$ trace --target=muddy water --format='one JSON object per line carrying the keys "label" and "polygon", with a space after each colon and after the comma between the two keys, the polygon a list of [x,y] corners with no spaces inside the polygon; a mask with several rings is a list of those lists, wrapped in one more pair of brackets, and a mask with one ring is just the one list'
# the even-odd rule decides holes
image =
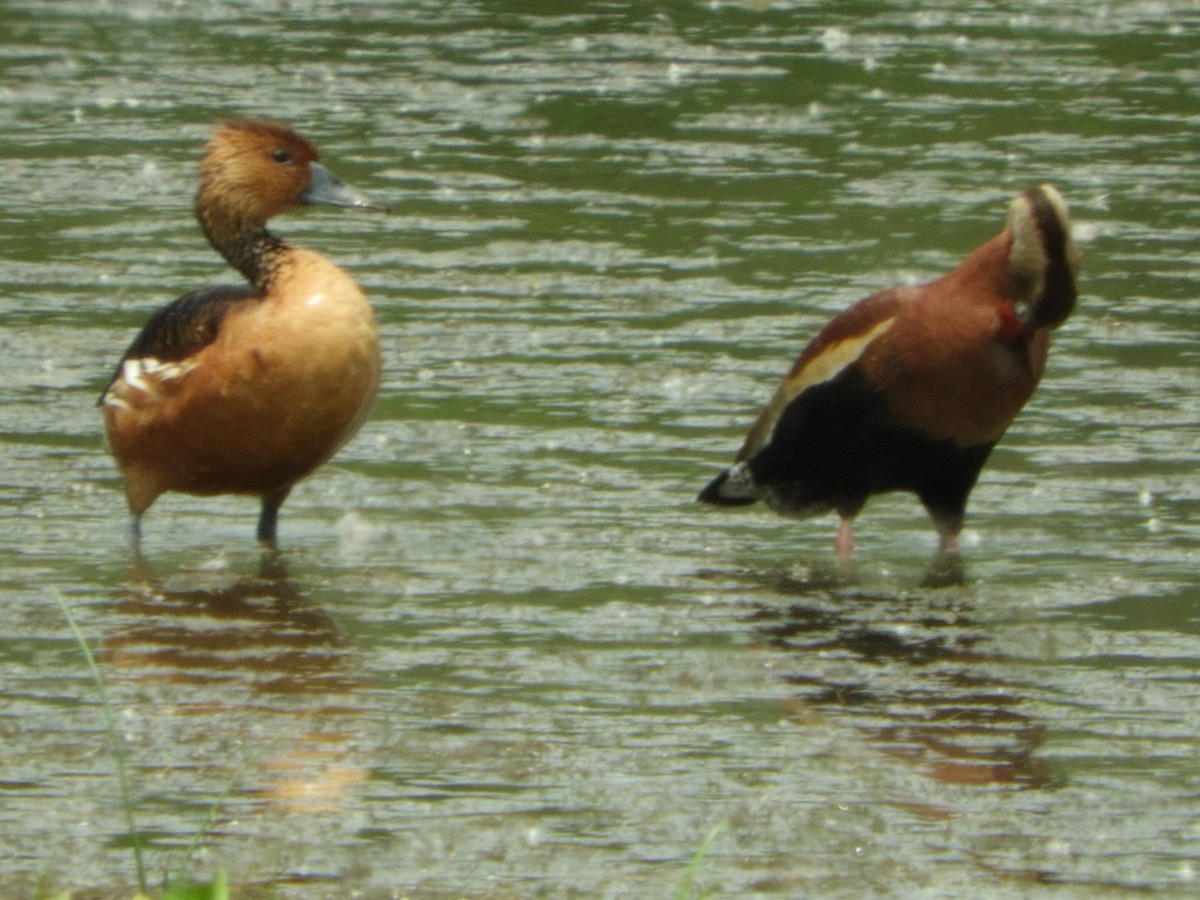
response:
{"label": "muddy water", "polygon": [[[708,896],[1119,896],[1143,890],[1190,896],[1200,867],[1200,636],[1195,315],[1200,8],[1189,2],[1126,3],[1074,10],[961,2],[850,8],[838,3],[597,5],[551,15],[534,4],[15,3],[0,26],[4,208],[0,216],[0,570],[0,895],[31,896],[38,880],[125,897],[135,877],[98,695],[54,600],[61,596],[96,646],[124,745],[152,878],[226,868],[236,885],[290,897],[671,897],[706,835],[719,828],[695,878]],[[279,230],[352,268],[378,306],[387,367],[378,412],[358,438],[289,500],[281,521],[282,558],[264,566],[253,543],[254,502],[167,496],[146,517],[146,566],[129,558],[119,483],[101,446],[95,400],[120,352],[155,305],[225,275],[189,218],[195,161],[209,123],[231,113],[283,117],[318,139],[331,169],[394,203],[390,218],[316,210],[278,222]],[[800,346],[829,315],[880,285],[931,278],[999,229],[1008,197],[1049,179],[1070,199],[1086,261],[1079,312],[1060,332],[1044,385],[994,455],[971,501],[963,586],[922,588],[933,532],[910,497],[876,499],[861,518],[856,571],[832,569],[832,520],[786,523],[761,510],[699,509],[692,496],[724,462]],[[189,860],[188,847],[211,814],[208,836]]]}

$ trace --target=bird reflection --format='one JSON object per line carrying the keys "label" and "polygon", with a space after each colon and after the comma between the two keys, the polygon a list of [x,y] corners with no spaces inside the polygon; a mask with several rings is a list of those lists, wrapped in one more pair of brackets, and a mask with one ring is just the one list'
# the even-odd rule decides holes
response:
{"label": "bird reflection", "polygon": [[796,702],[800,715],[832,715],[864,732],[872,744],[939,781],[959,785],[1006,784],[1029,788],[1047,783],[1047,765],[1037,754],[1045,738],[1045,726],[1026,710],[1031,701],[1021,685],[996,675],[998,658],[988,653],[986,632],[972,623],[967,602],[944,591],[902,594],[845,587],[818,573],[815,577],[782,575],[755,578],[789,601],[786,606],[762,605],[749,617],[757,634],[767,643],[795,655],[797,670],[783,677],[802,690]]}
{"label": "bird reflection", "polygon": [[363,683],[354,670],[353,657],[333,618],[306,600],[279,552],[267,552],[255,576],[231,579],[226,573],[182,572],[163,583],[144,560],[139,560],[117,603],[120,627],[101,642],[106,661],[117,672],[143,686],[161,685],[152,696],[166,700],[154,727],[170,746],[172,728],[193,733],[196,724],[218,744],[231,738],[267,752],[247,764],[256,771],[254,792],[270,805],[296,811],[334,811],[342,807],[355,785],[365,781],[366,767],[354,760],[363,714],[354,698]]}
{"label": "bird reflection", "polygon": [[[785,573],[753,576],[760,582],[772,585],[784,594],[803,594],[816,591],[852,588],[859,583],[857,564],[853,557],[835,557],[812,561],[808,566],[801,569],[799,574]],[[947,588],[962,587],[969,582],[961,554],[956,550],[939,550],[931,558],[919,583],[920,588]],[[703,574],[709,577],[719,577],[723,574],[714,570]]]}

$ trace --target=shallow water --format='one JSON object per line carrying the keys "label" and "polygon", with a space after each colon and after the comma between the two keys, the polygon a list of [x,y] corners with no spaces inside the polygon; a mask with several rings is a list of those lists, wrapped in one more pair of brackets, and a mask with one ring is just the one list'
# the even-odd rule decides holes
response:
{"label": "shallow water", "polygon": [[[1080,7],[978,3],[585,5],[555,16],[530,3],[265,4],[13,3],[0,30],[5,205],[0,214],[0,580],[0,895],[29,896],[38,879],[124,897],[135,876],[98,694],[54,599],[63,598],[97,649],[126,749],[151,875],[227,868],[234,883],[289,897],[670,897],[713,828],[696,884],[714,896],[1120,896],[1144,890],[1191,896],[1200,864],[1200,592],[1197,588],[1197,329],[1200,5],[1180,0]],[[393,203],[389,218],[318,210],[280,220],[277,230],[346,264],[370,292],[384,332],[386,378],[376,416],[334,462],[296,490],[281,516],[282,559],[264,568],[253,542],[254,501],[165,496],[146,518],[147,569],[129,558],[119,482],[102,448],[95,401],[120,353],[153,307],[196,286],[228,278],[189,217],[195,162],[209,124],[231,113],[275,115],[311,134],[334,172]],[[968,516],[965,585],[922,588],[933,532],[911,497],[877,498],[860,519],[858,565],[850,577],[832,567],[833,521],[783,522],[764,510],[701,509],[692,497],[725,462],[801,345],[829,315],[877,287],[932,278],[1000,229],[1009,196],[1048,179],[1068,196],[1086,261],[1078,312],[1059,333],[1045,381],[986,467]],[[186,849],[212,810],[211,833],[189,865]]]}

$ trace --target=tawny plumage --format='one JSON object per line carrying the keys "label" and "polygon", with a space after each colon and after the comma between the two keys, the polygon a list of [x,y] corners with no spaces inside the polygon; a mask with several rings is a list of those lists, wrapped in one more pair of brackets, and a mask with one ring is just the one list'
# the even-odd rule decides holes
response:
{"label": "tawny plumage", "polygon": [[809,344],[751,429],[732,466],[711,482],[697,499],[719,505],[740,505],[762,500],[782,515],[804,517],[832,510],[841,517],[836,550],[846,557],[853,549],[852,522],[871,495],[892,491],[914,491],[937,526],[941,551],[955,551],[968,497],[990,452],[1033,393],[1045,369],[1050,331],[1068,318],[1075,304],[1079,256],[1072,242],[1067,206],[1055,188],[1042,184],[1011,201],[1005,231],[966,257],[954,271],[924,286],[887,289],[863,299],[833,319]]}
{"label": "tawny plumage", "polygon": [[212,287],[191,293],[158,310],[128,348],[101,399],[107,445],[120,469],[137,537],[142,515],[164,491],[203,495],[234,493],[261,496],[258,539],[275,542],[277,513],[293,486],[336,452],[359,429],[373,407],[381,372],[379,337],[372,309],[351,276],[317,253],[289,245],[266,229],[268,219],[306,205],[321,204],[362,209],[385,209],[378,201],[340,182],[318,163],[318,151],[312,143],[283,124],[239,119],[216,128],[202,160],[195,214],[213,247],[248,280],[246,285]]}

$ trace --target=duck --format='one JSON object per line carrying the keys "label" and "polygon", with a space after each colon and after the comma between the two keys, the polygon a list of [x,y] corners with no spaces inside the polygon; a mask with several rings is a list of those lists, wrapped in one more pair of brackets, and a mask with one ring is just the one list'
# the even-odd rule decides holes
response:
{"label": "duck", "polygon": [[854,522],[870,497],[889,492],[911,492],[921,501],[936,530],[941,558],[957,559],[968,498],[989,455],[1035,391],[1046,367],[1051,335],[1075,310],[1081,256],[1073,241],[1068,206],[1055,186],[1041,183],[1010,200],[1003,230],[965,257],[952,271],[926,284],[886,288],[856,302],[830,320],[808,344],[754,422],[734,460],[699,493],[698,501],[719,506],[741,506],[761,501],[783,516],[801,519],[835,511],[839,521],[834,547],[837,559],[849,560],[855,548]]}
{"label": "duck", "polygon": [[214,129],[201,159],[194,214],[210,244],[244,279],[244,283],[210,286],[185,294],[154,312],[123,354],[99,400],[107,448],[119,470],[130,515],[133,542],[140,547],[142,516],[166,491],[195,495],[242,494],[261,498],[256,538],[267,547],[276,545],[278,512],[294,486],[334,455],[362,426],[374,407],[382,370],[380,336],[372,307],[350,274],[319,253],[290,244],[267,229],[267,220],[312,204],[386,212],[385,203],[341,181],[320,163],[317,146],[284,122],[248,118],[227,120]]}

